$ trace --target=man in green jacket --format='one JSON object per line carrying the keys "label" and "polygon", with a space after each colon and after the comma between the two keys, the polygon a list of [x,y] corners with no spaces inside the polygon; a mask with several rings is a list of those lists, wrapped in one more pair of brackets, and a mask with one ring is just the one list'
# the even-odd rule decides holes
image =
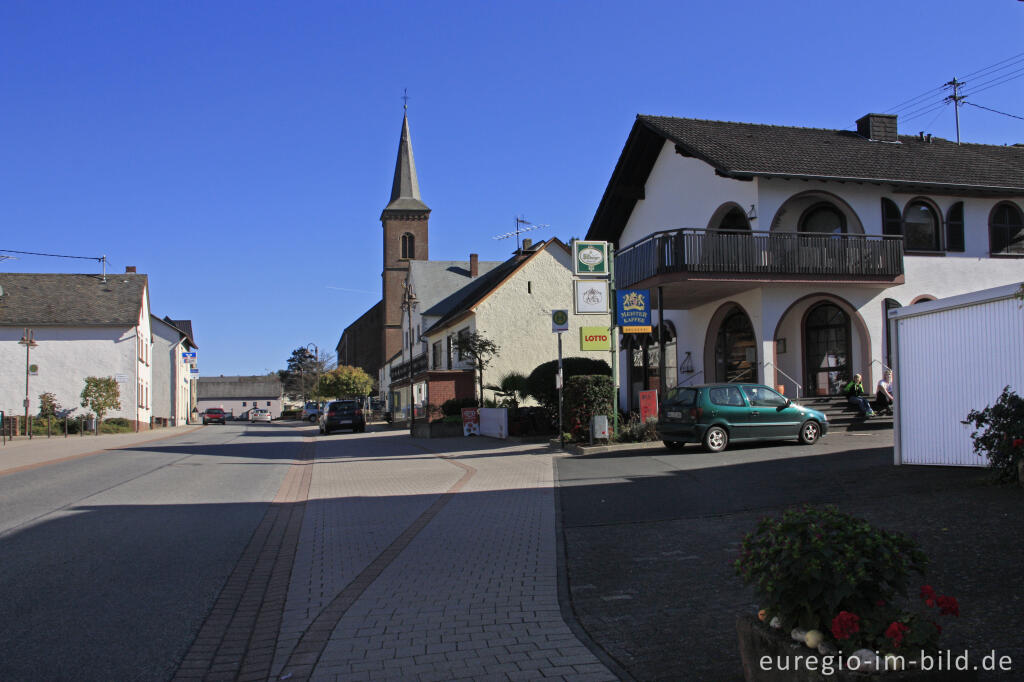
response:
{"label": "man in green jacket", "polygon": [[862,376],[859,374],[855,374],[852,380],[845,385],[843,392],[848,398],[848,402],[856,406],[863,417],[870,417],[875,414],[869,402],[864,396],[864,392],[862,382]]}

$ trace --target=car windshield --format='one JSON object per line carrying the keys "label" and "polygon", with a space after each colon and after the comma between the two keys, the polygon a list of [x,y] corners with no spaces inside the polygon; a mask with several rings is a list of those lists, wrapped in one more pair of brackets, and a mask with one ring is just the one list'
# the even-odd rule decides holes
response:
{"label": "car windshield", "polygon": [[666,405],[674,405],[691,406],[695,405],[697,390],[689,387],[677,387],[670,390],[665,400]]}
{"label": "car windshield", "polygon": [[207,410],[207,413],[214,414],[222,414],[224,410],[217,408],[212,408]]}

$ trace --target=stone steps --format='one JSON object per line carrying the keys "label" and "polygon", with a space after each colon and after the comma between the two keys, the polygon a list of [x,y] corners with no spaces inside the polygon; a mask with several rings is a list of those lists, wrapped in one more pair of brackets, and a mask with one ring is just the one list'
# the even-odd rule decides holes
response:
{"label": "stone steps", "polygon": [[[828,416],[831,430],[864,431],[891,430],[893,426],[893,417],[888,415],[876,415],[866,419],[861,416],[859,410],[848,402],[846,397],[817,397],[802,399],[797,402],[809,408],[825,412]],[[874,396],[866,396],[870,402]]]}

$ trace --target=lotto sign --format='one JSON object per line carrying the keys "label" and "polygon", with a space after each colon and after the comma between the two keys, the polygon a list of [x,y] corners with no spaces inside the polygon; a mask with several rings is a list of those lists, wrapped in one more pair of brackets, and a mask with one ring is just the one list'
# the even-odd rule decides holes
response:
{"label": "lotto sign", "polygon": [[569,323],[569,317],[568,310],[552,310],[552,333],[560,333],[568,331]]}
{"label": "lotto sign", "polygon": [[622,327],[623,333],[650,333],[652,330],[650,296],[649,290],[618,290],[617,295],[617,301],[618,325]]}
{"label": "lotto sign", "polygon": [[608,242],[600,241],[573,241],[574,275],[590,275],[607,276],[609,272],[608,253]]}
{"label": "lotto sign", "polygon": [[607,327],[581,327],[580,346],[581,351],[612,351],[610,332]]}

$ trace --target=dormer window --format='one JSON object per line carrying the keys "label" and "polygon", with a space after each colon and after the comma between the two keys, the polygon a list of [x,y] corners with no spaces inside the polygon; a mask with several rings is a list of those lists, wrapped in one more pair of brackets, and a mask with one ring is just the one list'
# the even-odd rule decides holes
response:
{"label": "dormer window", "polygon": [[401,259],[415,259],[415,237],[410,233],[404,233],[401,237]]}

